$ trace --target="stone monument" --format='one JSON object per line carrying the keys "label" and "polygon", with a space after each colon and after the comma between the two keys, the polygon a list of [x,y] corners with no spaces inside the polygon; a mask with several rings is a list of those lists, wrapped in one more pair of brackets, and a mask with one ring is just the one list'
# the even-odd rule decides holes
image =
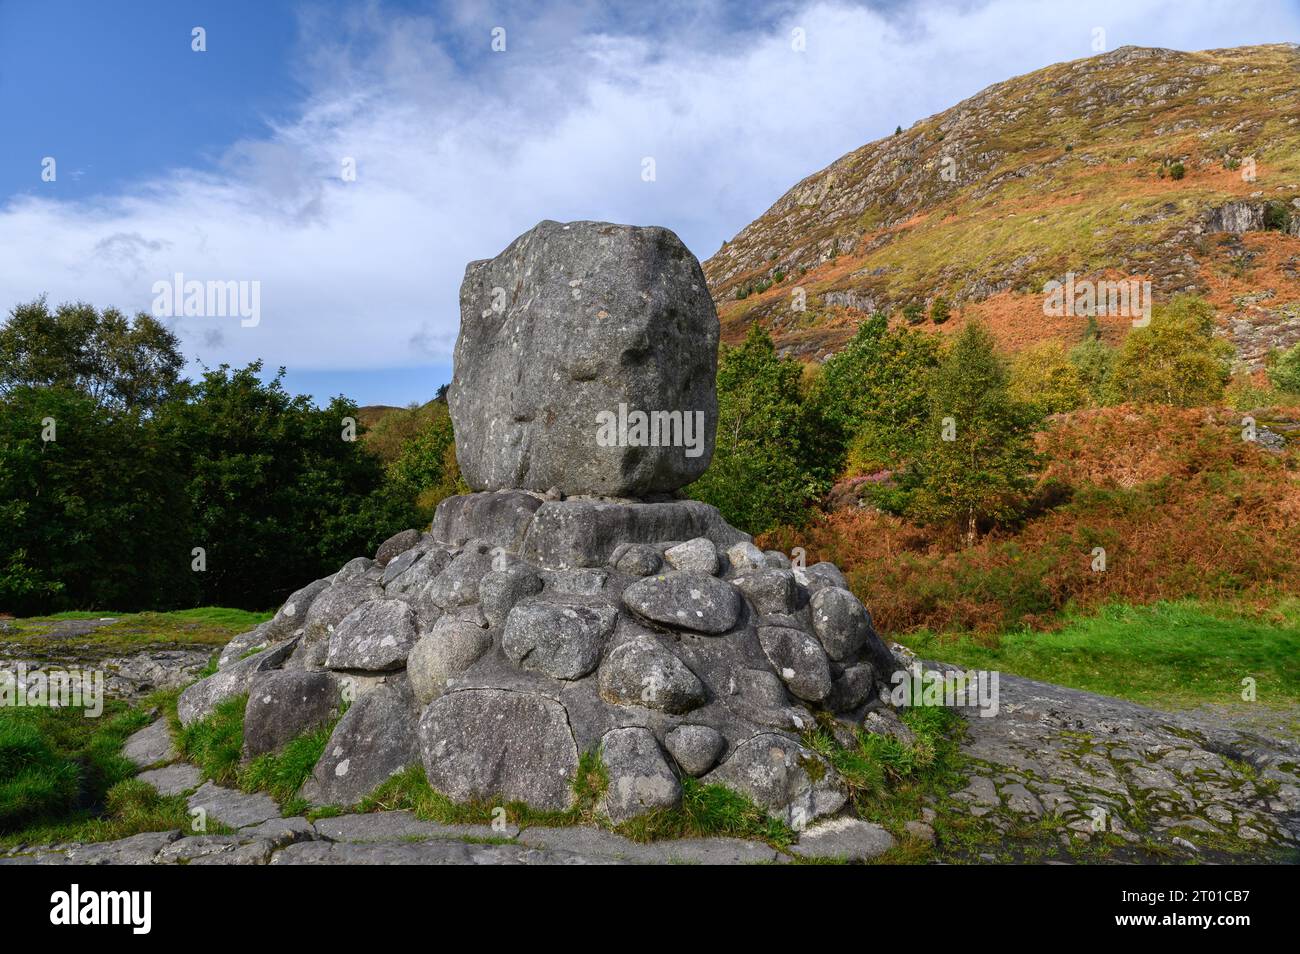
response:
{"label": "stone monument", "polygon": [[182,723],[203,718],[223,699],[246,691],[245,756],[273,750],[302,731],[337,720],[340,695],[354,696],[301,794],[315,804],[351,805],[398,771],[421,764],[432,787],[453,799],[527,803],[537,809],[562,810],[574,803],[573,781],[582,753],[598,751],[610,778],[603,808],[614,823],[680,803],[684,776],[732,788],[796,828],[840,810],[847,798],[833,770],[800,740],[821,712],[848,725],[884,703],[882,690],[898,665],[837,568],[828,563],[796,567],[785,553],[762,551],[709,505],[674,496],[708,467],[717,425],[715,379],[719,325],[699,264],[671,231],[600,223],[545,221],[493,259],[469,264],[461,291],[461,322],[449,399],[461,472],[474,492],[442,501],[428,533],[410,530],[293,594],[272,620],[228,645],[215,674],[185,690],[178,705]]}

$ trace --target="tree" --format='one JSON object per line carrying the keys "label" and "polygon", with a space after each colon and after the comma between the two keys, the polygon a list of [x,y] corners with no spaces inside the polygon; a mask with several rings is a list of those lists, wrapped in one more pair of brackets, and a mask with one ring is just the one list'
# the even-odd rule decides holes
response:
{"label": "tree", "polygon": [[1090,402],[1089,390],[1078,366],[1070,360],[1063,342],[1046,340],[1034,344],[1017,354],[1012,361],[1009,390],[1012,398],[1033,408],[1040,417],[1070,411],[1084,406]]}
{"label": "tree", "polygon": [[756,534],[781,524],[802,524],[806,518],[809,506],[828,490],[837,465],[836,448],[843,442],[830,423],[820,419],[814,407],[805,404],[800,386],[802,371],[797,361],[777,357],[772,339],[759,325],[753,324],[743,345],[721,349],[717,379],[719,414],[716,443],[711,465],[704,475],[685,489],[692,497],[715,505],[732,525]]}
{"label": "tree", "polygon": [[919,301],[911,301],[902,308],[901,312],[902,316],[907,323],[911,325],[917,325],[924,321],[925,315],[924,305]]}
{"label": "tree", "polygon": [[1088,395],[1089,402],[1099,406],[1105,403],[1108,395],[1108,382],[1113,368],[1115,357],[1115,348],[1107,344],[1098,337],[1090,337],[1071,348],[1068,354],[1069,361],[1077,370],[1082,384]]}
{"label": "tree", "polygon": [[470,492],[461,477],[455,451],[455,437],[447,404],[434,400],[420,409],[414,416],[419,425],[404,439],[397,455],[386,468],[391,493],[405,495],[419,512],[421,523],[431,519],[438,503],[447,497]]}
{"label": "tree", "polygon": [[1179,294],[1168,304],[1154,308],[1149,325],[1132,329],[1120,347],[1106,385],[1108,403],[1134,402],[1159,403],[1180,406],[1198,406],[1220,402],[1229,375],[1234,351],[1231,344],[1214,336],[1214,308],[1198,296]]}
{"label": "tree", "polygon": [[184,363],[177,337],[153,317],[140,312],[132,321],[113,307],[100,312],[86,303],[64,304],[51,313],[43,297],[13,309],[0,329],[0,395],[21,387],[60,387],[84,393],[101,406],[137,412],[152,412],[170,397],[178,384]]}
{"label": "tree", "polygon": [[1268,374],[1270,382],[1276,389],[1292,394],[1300,393],[1300,343],[1284,351],[1271,355],[1268,368]]}
{"label": "tree", "polygon": [[0,610],[18,613],[94,608],[106,610],[161,609],[194,604],[199,595],[198,581],[189,570],[188,534],[191,513],[185,493],[181,450],[160,434],[155,420],[99,406],[90,395],[69,387],[22,387],[11,390],[0,402]]}
{"label": "tree", "polygon": [[1021,512],[1031,484],[1030,471],[1036,460],[1032,444],[1034,413],[1009,394],[1007,369],[996,352],[994,339],[981,323],[970,323],[954,339],[931,378],[929,419],[921,451],[906,477],[909,515],[924,523],[956,525],[969,545],[975,541],[981,522],[1013,520]]}
{"label": "tree", "polygon": [[940,296],[931,301],[930,316],[932,322],[937,325],[945,323],[950,316],[951,308],[951,304],[947,298]]}
{"label": "tree", "polygon": [[371,552],[385,538],[419,519],[410,501],[384,492],[382,463],[345,429],[344,418],[356,418],[356,404],[338,396],[321,410],[305,396],[290,396],[282,387],[283,368],[267,384],[260,381],[261,362],[234,371],[227,365],[205,372],[198,383],[187,388],[186,400],[166,404],[159,416],[162,430],[184,450],[185,491],[195,518],[184,548],[204,547],[207,569],[198,574],[206,602],[259,609],[274,605],[305,580],[324,575],[360,553]]}
{"label": "tree", "polygon": [[938,362],[939,340],[935,335],[903,328],[889,329],[887,316],[876,314],[862,324],[847,346],[824,364],[811,390],[810,401],[819,415],[835,426],[834,433],[845,436],[850,466],[855,472],[869,472],[899,465],[916,451],[928,411],[927,378]]}

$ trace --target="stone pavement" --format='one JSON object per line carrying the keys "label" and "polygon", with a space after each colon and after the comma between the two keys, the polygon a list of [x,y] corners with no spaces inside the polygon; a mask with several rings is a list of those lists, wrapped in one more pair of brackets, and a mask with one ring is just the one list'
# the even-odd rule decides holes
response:
{"label": "stone pavement", "polygon": [[[894,839],[886,830],[870,823],[843,819],[810,829],[796,850],[786,855],[761,842],[732,838],[701,838],[639,844],[608,830],[589,827],[532,827],[441,824],[420,819],[405,811],[347,814],[310,821],[303,817],[282,817],[275,801],[264,794],[246,793],[204,781],[198,768],[183,762],[173,762],[137,775],[165,795],[187,795],[187,806],[205,828],[220,830],[222,834],[184,834],[178,831],[149,832],[106,843],[17,847],[0,857],[0,864],[741,864],[790,862],[797,856],[866,861],[893,847]],[[139,765],[151,765],[175,754],[165,736],[165,723],[161,720],[133,736],[125,747]]]}
{"label": "stone pavement", "polygon": [[974,761],[968,786],[952,798],[973,816],[985,817],[1004,828],[1015,822],[1056,816],[1074,833],[1086,838],[1103,828],[1132,843],[1152,837],[1191,856],[1216,845],[1257,846],[1293,855],[1300,838],[1300,747],[1292,741],[1240,727],[1224,712],[1200,710],[1182,713],[1163,712],[1126,701],[1003,674],[1000,681],[1000,712],[990,719],[970,713],[965,753]]}

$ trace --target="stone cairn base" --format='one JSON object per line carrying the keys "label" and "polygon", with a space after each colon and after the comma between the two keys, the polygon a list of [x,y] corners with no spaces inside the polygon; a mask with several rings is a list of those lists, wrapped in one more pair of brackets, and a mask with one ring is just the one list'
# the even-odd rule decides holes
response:
{"label": "stone cairn base", "polygon": [[[314,803],[353,804],[395,773],[421,762],[433,788],[457,801],[524,802],[539,810],[570,808],[580,755],[598,749],[610,779],[604,809],[615,823],[680,803],[685,775],[732,788],[797,828],[841,809],[846,799],[834,770],[799,741],[821,712],[859,722],[899,666],[834,565],[796,566],[782,553],[760,551],[711,506],[677,496],[711,461],[717,425],[716,372],[719,324],[699,262],[667,229],[546,221],[521,236],[494,259],[469,263],[461,290],[461,325],[448,401],[462,476],[476,492],[442,501],[428,534],[410,530],[292,595],[272,620],[228,645],[216,674],[186,689],[179,702],[182,722],[203,718],[223,699],[247,691],[244,755],[256,756],[336,717],[342,695],[352,699],[302,794]],[[674,426],[651,437],[607,422],[628,421],[633,411]]]}
{"label": "stone cairn base", "polygon": [[222,700],[247,691],[244,755],[253,758],[337,717],[340,699],[354,697],[301,794],[314,804],[352,805],[394,773],[421,762],[433,788],[457,801],[524,802],[537,809],[570,808],[580,753],[598,748],[610,777],[604,808],[614,823],[680,803],[683,775],[741,792],[776,817],[798,827],[839,810],[846,800],[833,770],[799,741],[819,710],[856,724],[888,695],[880,690],[898,664],[873,629],[869,614],[831,563],[796,568],[782,552],[760,550],[709,506],[692,500],[651,503],[549,498],[533,492],[500,491],[453,497],[440,504],[430,532],[405,531],[384,542],[373,559],[361,557],[293,594],[272,620],[231,641],[221,655],[218,672],[184,691],[178,709],[185,725],[209,715]]}

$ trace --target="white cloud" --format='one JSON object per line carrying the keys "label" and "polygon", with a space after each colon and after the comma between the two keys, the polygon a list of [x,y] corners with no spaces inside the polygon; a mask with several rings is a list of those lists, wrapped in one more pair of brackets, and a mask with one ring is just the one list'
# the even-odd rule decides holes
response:
{"label": "white cloud", "polygon": [[[1110,49],[1127,43],[1193,49],[1285,40],[1295,35],[1300,16],[1275,4],[1148,0],[1110,0],[1079,10],[1021,0],[996,0],[986,4],[921,4],[900,14],[825,2],[768,9],[762,31],[722,32],[726,16],[667,11],[651,33],[583,32],[592,9],[581,5],[522,15],[477,15],[468,4],[439,19],[398,16],[375,4],[339,20],[304,14],[298,61],[307,93],[294,121],[273,127],[260,140],[234,143],[214,170],[180,169],[125,193],[84,203],[15,198],[0,210],[0,305],[6,308],[46,290],[54,301],[77,299],[147,311],[153,282],[181,271],[187,278],[261,281],[262,321],[255,329],[231,319],[183,319],[178,326],[190,354],[208,362],[264,359],[296,370],[393,367],[448,361],[458,322],[457,289],[466,261],[494,254],[540,218],[591,218],[670,226],[704,259],[795,182],[855,147],[942,109],[996,81],[1054,62],[1091,55],[1092,28],[1104,27]],[[497,24],[508,27],[508,52],[491,53],[488,32]],[[357,182],[339,179],[345,156],[357,160]],[[642,182],[641,161],[654,156],[658,181]],[[806,52],[791,50],[792,28],[806,30]]]}

